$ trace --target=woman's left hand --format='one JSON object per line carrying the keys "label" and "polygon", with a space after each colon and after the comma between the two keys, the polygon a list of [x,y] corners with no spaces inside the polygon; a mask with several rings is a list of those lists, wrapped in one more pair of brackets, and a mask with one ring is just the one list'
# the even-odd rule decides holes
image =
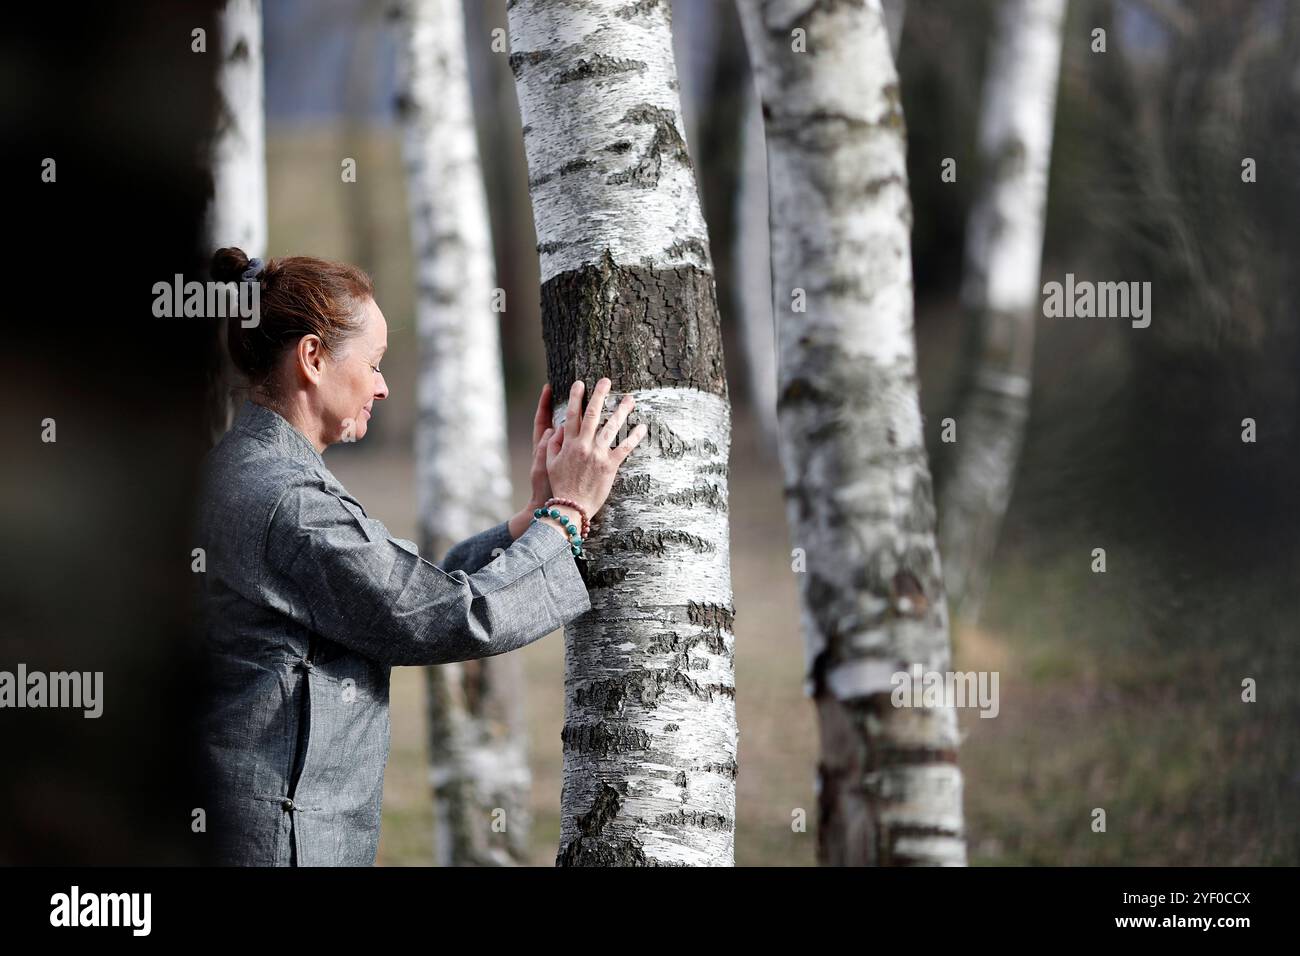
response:
{"label": "woman's left hand", "polygon": [[529,512],[541,507],[551,495],[551,488],[547,469],[546,446],[553,431],[551,426],[552,414],[551,387],[549,382],[543,386],[535,416],[532,440],[534,451],[530,475],[532,494],[528,508]]}
{"label": "woman's left hand", "polygon": [[510,520],[510,529],[513,537],[518,538],[531,522],[533,512],[542,506],[552,495],[547,466],[547,445],[554,430],[551,426],[552,414],[551,385],[547,382],[542,389],[535,417],[532,440],[534,451],[530,473],[531,497],[527,506]]}

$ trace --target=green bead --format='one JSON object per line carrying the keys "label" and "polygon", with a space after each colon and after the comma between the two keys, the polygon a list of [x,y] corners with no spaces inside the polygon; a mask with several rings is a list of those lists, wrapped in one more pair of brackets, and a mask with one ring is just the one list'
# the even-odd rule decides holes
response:
{"label": "green bead", "polygon": [[581,548],[575,545],[571,545],[572,554],[576,557],[581,554]]}
{"label": "green bead", "polygon": [[537,518],[543,517],[545,513],[540,507],[533,512],[533,516]]}
{"label": "green bead", "polygon": [[550,518],[557,518],[561,517],[561,513],[555,508],[551,508],[548,513]]}
{"label": "green bead", "polygon": [[582,545],[582,538],[576,533],[571,535],[571,540],[574,545]]}

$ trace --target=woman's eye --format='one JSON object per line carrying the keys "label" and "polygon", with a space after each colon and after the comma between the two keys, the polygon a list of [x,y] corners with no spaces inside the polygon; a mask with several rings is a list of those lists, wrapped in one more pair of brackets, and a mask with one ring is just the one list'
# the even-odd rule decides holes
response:
{"label": "woman's eye", "polygon": [[380,373],[380,369],[379,366],[375,365],[371,365],[372,370],[376,373]]}

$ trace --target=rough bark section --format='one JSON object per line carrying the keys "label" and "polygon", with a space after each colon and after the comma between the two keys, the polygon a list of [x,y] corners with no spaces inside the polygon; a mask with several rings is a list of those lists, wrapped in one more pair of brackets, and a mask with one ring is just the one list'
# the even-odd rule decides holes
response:
{"label": "rough bark section", "polygon": [[[962,865],[965,860],[956,714],[952,708],[893,708],[890,676],[919,662],[927,671],[950,669],[947,611],[934,532],[934,507],[920,414],[912,324],[910,209],[905,162],[905,133],[896,77],[879,0],[798,2],[742,0],[739,10],[757,72],[766,125],[771,206],[773,293],[778,325],[779,379],[777,403],[788,512],[794,543],[805,550],[806,568],[800,579],[809,693],[818,711],[822,751],[818,770],[820,863],[843,865]],[[808,53],[791,52],[788,31],[797,25],[808,30]],[[807,312],[791,312],[791,290],[806,291]]]}
{"label": "rough bark section", "polygon": [[974,619],[987,586],[1001,522],[1009,504],[1029,409],[1035,321],[1040,305],[1040,270],[1052,138],[1066,0],[1003,0],[998,9],[987,69],[978,137],[981,185],[967,228],[963,304],[976,331],[976,347],[967,369],[962,402],[956,415],[957,440],[941,486],[941,546],[945,561],[945,584],[955,609]]}
{"label": "rough bark section", "polygon": [[578,376],[590,385],[606,374],[614,384],[604,412],[611,412],[625,391],[638,400],[627,429],[644,421],[650,434],[624,464],[587,540],[586,576],[593,610],[566,627],[564,758],[561,836],[556,865],[731,865],[734,861],[736,743],[733,621],[727,503],[730,420],[716,295],[692,166],[682,134],[667,3],[597,0],[568,4],[518,0],[508,10],[542,272],[543,325],[551,384],[562,397]]}
{"label": "rough bark section", "polygon": [[553,277],[542,286],[542,317],[549,376],[557,395],[565,396],[576,377],[590,385],[603,375],[627,391],[673,385],[727,396],[721,332],[712,274],[688,266],[664,269],[617,265],[607,251],[598,263]]}
{"label": "rough bark section", "polygon": [[[459,541],[500,521],[509,510],[511,494],[506,447],[505,406],[497,314],[490,309],[495,282],[490,234],[469,91],[460,0],[401,0],[390,10],[398,44],[398,112],[403,128],[403,153],[417,282],[415,301],[420,358],[415,442],[421,547],[435,560]],[[436,857],[440,865],[513,865],[527,860],[530,782],[522,698],[522,671],[517,655],[502,656],[427,669],[430,763],[437,829]],[[505,833],[493,831],[494,810],[504,810]]]}
{"label": "rough bark section", "polygon": [[[217,28],[210,47],[219,58],[217,73],[217,111],[210,157],[213,193],[206,215],[205,232],[209,253],[226,246],[238,246],[251,258],[265,256],[267,239],[267,199],[265,149],[263,50],[260,0],[228,0],[217,17]],[[210,434],[214,441],[227,431],[235,415],[240,377],[228,353],[225,322],[218,322],[213,347],[216,357],[209,401]]]}

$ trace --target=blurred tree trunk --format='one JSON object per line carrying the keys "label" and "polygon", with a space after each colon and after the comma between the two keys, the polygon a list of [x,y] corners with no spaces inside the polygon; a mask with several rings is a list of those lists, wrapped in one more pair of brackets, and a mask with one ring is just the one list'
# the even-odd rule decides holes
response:
{"label": "blurred tree trunk", "polygon": [[[417,283],[416,316],[420,355],[417,407],[416,458],[421,547],[429,554],[443,554],[455,543],[500,521],[509,510],[511,494],[506,440],[505,407],[490,233],[468,85],[461,0],[400,0],[392,9],[398,32],[399,68],[398,97]],[[507,865],[526,861],[530,786],[522,696],[521,657],[513,654],[427,668],[431,774],[436,807],[437,857],[440,865]],[[503,833],[493,812],[505,810]]]}
{"label": "blurred tree trunk", "polygon": [[[217,111],[210,155],[213,193],[207,212],[205,227],[208,256],[220,247],[238,246],[251,258],[265,256],[268,225],[265,144],[263,54],[261,0],[227,0],[217,17],[217,34],[211,42],[219,61],[217,72]],[[218,322],[209,394],[209,433],[214,443],[232,424],[236,404],[234,387],[239,377],[227,350],[225,322]]]}
{"label": "blurred tree trunk", "polygon": [[733,865],[736,746],[727,479],[731,424],[719,318],[707,236],[682,128],[667,4],[596,0],[577,5],[519,0],[507,12],[541,266],[543,328],[550,380],[558,396],[567,396],[573,380],[613,382],[606,413],[626,391],[638,401],[629,423],[647,422],[651,434],[624,464],[588,541],[587,577],[593,610],[566,627],[564,758],[559,865]]}
{"label": "blurred tree trunk", "polygon": [[750,399],[765,448],[775,454],[777,446],[776,392],[777,388],[776,345],[773,311],[766,148],[761,106],[752,78],[748,74],[742,114],[741,140],[736,207],[735,250],[733,254],[737,309],[749,375]]}
{"label": "blurred tree trunk", "polygon": [[956,442],[940,488],[939,524],[946,588],[955,611],[974,620],[986,588],[1001,522],[1009,504],[1029,410],[1035,319],[1040,303],[1040,276],[1049,169],[1066,0],[1002,0],[997,10],[985,81],[977,143],[981,180],[967,227],[963,304],[976,335],[956,420]]}
{"label": "blurred tree trunk", "polygon": [[[956,714],[952,707],[894,707],[892,675],[916,664],[939,673],[950,669],[948,621],[934,527],[931,482],[922,431],[915,360],[910,243],[911,210],[905,159],[905,128],[880,0],[854,5],[741,0],[742,23],[755,64],[766,124],[771,201],[773,282],[779,333],[779,415],[788,515],[799,561],[809,695],[816,701],[820,730],[818,859],[824,865],[963,865],[966,861]],[[793,29],[806,30],[807,53],[791,51]]]}
{"label": "blurred tree trunk", "polygon": [[891,53],[892,57],[897,60],[906,13],[906,0],[882,0],[884,18],[888,34]]}

